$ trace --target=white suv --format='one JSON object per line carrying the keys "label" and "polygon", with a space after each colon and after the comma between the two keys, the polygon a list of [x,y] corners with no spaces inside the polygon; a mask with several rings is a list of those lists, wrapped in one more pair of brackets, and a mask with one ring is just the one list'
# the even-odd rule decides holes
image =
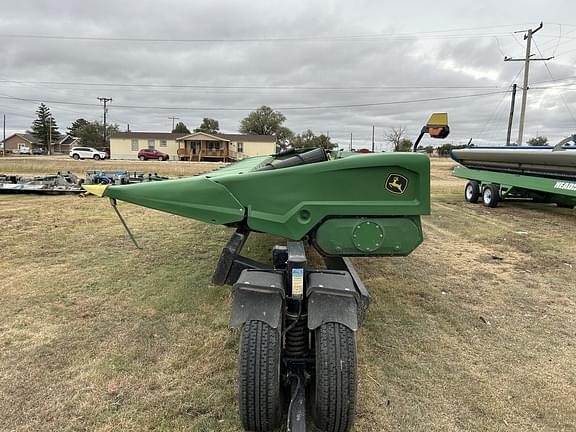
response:
{"label": "white suv", "polygon": [[107,152],[100,151],[94,148],[86,147],[74,147],[69,151],[69,156],[76,160],[81,159],[93,159],[98,160],[107,158]]}

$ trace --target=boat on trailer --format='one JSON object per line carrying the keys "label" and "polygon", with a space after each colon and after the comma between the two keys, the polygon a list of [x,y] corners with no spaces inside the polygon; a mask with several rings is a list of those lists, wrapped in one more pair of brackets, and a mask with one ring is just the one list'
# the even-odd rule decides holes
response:
{"label": "boat on trailer", "polygon": [[530,199],[536,202],[547,203],[556,203],[559,207],[574,208],[576,204],[576,147],[562,142],[553,147],[548,146],[467,147],[462,149],[453,149],[450,155],[452,159],[460,164],[453,171],[454,176],[469,180],[465,187],[465,200],[474,203],[481,197],[485,206],[494,207],[501,201],[512,198],[519,199]]}
{"label": "boat on trailer", "polygon": [[31,178],[25,178],[20,176],[10,175],[0,175],[0,193],[11,194],[33,194],[50,195],[73,194],[78,194],[84,192],[82,188],[80,179],[75,175],[71,173],[59,173],[45,176],[38,176]]}
{"label": "boat on trailer", "polygon": [[501,172],[526,175],[565,178],[572,178],[576,180],[576,146],[564,146],[559,150],[549,146],[544,147],[538,146],[531,147],[525,146],[508,146],[506,147],[471,147],[452,150],[451,155],[452,159],[464,166],[471,169],[487,170]]}

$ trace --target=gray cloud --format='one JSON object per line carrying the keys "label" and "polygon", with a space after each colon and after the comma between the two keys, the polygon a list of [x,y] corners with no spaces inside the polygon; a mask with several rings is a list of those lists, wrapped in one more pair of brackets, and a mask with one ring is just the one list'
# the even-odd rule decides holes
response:
{"label": "gray cloud", "polygon": [[[188,39],[316,38],[312,40],[194,43],[0,38],[0,86],[0,96],[95,104],[88,106],[48,103],[61,128],[65,128],[76,118],[99,119],[103,113],[96,96],[112,97],[109,119],[133,130],[169,130],[172,122],[166,117],[175,115],[194,128],[205,115],[219,119],[222,129],[233,133],[249,110],[266,103],[274,108],[364,104],[465,95],[506,89],[523,65],[502,60],[503,54],[518,57],[524,55],[521,33],[514,38],[510,33],[545,20],[545,27],[535,37],[544,56],[555,52],[558,56],[548,65],[555,78],[576,76],[576,26],[557,25],[576,10],[571,1],[551,2],[544,12],[540,1],[486,2],[477,5],[453,1],[443,2],[443,7],[428,10],[425,2],[392,3],[379,1],[265,2],[102,1],[96,2],[64,0],[57,3],[35,0],[7,5],[0,19],[0,34],[19,34],[121,38]],[[450,99],[404,104],[299,111],[285,110],[288,126],[297,132],[307,129],[328,133],[346,146],[351,132],[358,146],[366,146],[371,140],[372,125],[376,125],[376,140],[381,144],[386,128],[404,125],[414,137],[431,111],[449,111],[452,130],[451,141],[462,142],[469,140],[502,142],[505,138],[510,94],[497,94],[475,98]],[[575,87],[531,90],[529,96],[526,137],[541,133],[554,141],[576,130],[576,98]],[[401,89],[310,90],[294,89],[213,89],[94,86],[69,83],[175,84],[182,85],[324,87],[409,86]],[[0,98],[0,113],[7,113],[9,133],[30,127],[38,103]],[[552,79],[543,63],[534,63],[531,68],[532,87],[542,87],[560,83],[535,83]],[[335,39],[331,36],[389,34],[406,34],[396,38],[383,37]],[[169,110],[124,108],[120,105],[175,107]],[[464,86],[480,88],[446,89],[425,89],[421,86]],[[209,108],[247,108],[241,112]],[[70,84],[33,84],[39,81],[52,81]]]}

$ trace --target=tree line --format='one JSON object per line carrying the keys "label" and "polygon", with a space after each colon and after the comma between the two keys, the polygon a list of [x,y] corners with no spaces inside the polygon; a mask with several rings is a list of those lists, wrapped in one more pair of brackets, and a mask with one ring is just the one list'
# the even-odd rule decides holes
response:
{"label": "tree line", "polygon": [[[299,134],[294,134],[289,128],[284,125],[286,118],[282,113],[266,106],[261,106],[246,116],[240,123],[239,132],[244,134],[265,135],[271,135],[275,136],[280,147],[284,148],[291,146],[298,148],[311,147],[322,147],[330,149],[336,146],[326,134],[317,135],[309,129]],[[103,123],[96,121],[89,121],[83,118],[77,118],[67,129],[67,134],[79,139],[82,146],[97,147],[95,148],[109,147],[109,137],[121,130],[118,124],[107,124],[105,130]],[[50,153],[54,143],[62,139],[63,135],[60,131],[55,119],[47,105],[42,102],[36,111],[36,118],[33,122],[29,131]],[[220,132],[218,119],[204,118],[201,123],[193,132],[216,133]],[[173,129],[172,133],[191,133],[187,126],[182,122],[178,122]]]}
{"label": "tree line", "polygon": [[[244,134],[265,135],[275,136],[279,147],[283,149],[288,147],[299,148],[312,148],[321,147],[327,149],[331,149],[338,146],[327,134],[315,134],[310,128],[296,135],[285,125],[286,117],[282,113],[267,106],[261,106],[250,113],[240,121],[239,132]],[[82,146],[99,147],[109,147],[109,137],[115,133],[120,132],[119,124],[107,124],[105,128],[103,123],[96,121],[89,121],[83,118],[77,118],[67,130],[68,134],[79,139]],[[46,105],[42,102],[36,112],[37,117],[33,122],[29,131],[44,146],[51,152],[51,144],[59,141],[62,137],[54,117]],[[406,128],[403,126],[390,128],[383,139],[391,144],[394,152],[407,152],[412,150],[414,144],[406,135]],[[206,117],[194,131],[214,134],[220,131],[218,120]],[[191,130],[182,122],[178,122],[171,132],[189,134]],[[547,144],[547,137],[539,136],[528,140],[528,144],[540,146]],[[447,155],[454,146],[450,144],[444,144],[436,148],[436,152],[441,156]],[[428,153],[433,153],[435,149],[430,146],[418,148]]]}

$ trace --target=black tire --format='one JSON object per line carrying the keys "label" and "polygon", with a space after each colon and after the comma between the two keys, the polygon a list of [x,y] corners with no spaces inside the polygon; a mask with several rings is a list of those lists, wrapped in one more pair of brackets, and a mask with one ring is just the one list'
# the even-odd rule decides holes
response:
{"label": "black tire", "polygon": [[239,376],[239,409],[242,424],[245,430],[258,432],[273,431],[279,427],[281,419],[281,405],[280,366],[281,344],[280,331],[261,321],[247,321],[242,328],[240,343]]}
{"label": "black tire", "polygon": [[324,432],[346,432],[351,430],[354,420],[356,408],[357,378],[356,344],[354,332],[344,325],[337,323],[327,323],[320,326],[315,332],[316,362],[316,372],[314,391],[314,422],[317,428]]}
{"label": "black tire", "polygon": [[472,203],[477,203],[480,196],[480,186],[478,182],[476,181],[470,181],[466,184],[465,188],[464,195],[466,201]]}
{"label": "black tire", "polygon": [[497,206],[500,199],[499,194],[499,186],[492,184],[485,186],[482,192],[482,199],[484,206],[493,208]]}
{"label": "black tire", "polygon": [[147,159],[143,156],[139,156],[138,159],[142,161],[146,160]]}
{"label": "black tire", "polygon": [[102,158],[100,156],[96,154],[95,156],[94,154],[94,158],[95,160],[99,160]]}
{"label": "black tire", "polygon": [[573,209],[576,207],[573,205],[560,203],[556,203],[557,207],[562,208],[569,209]]}
{"label": "black tire", "polygon": [[72,156],[74,160],[79,160],[80,158],[81,157],[77,154],[73,154],[73,156]]}

